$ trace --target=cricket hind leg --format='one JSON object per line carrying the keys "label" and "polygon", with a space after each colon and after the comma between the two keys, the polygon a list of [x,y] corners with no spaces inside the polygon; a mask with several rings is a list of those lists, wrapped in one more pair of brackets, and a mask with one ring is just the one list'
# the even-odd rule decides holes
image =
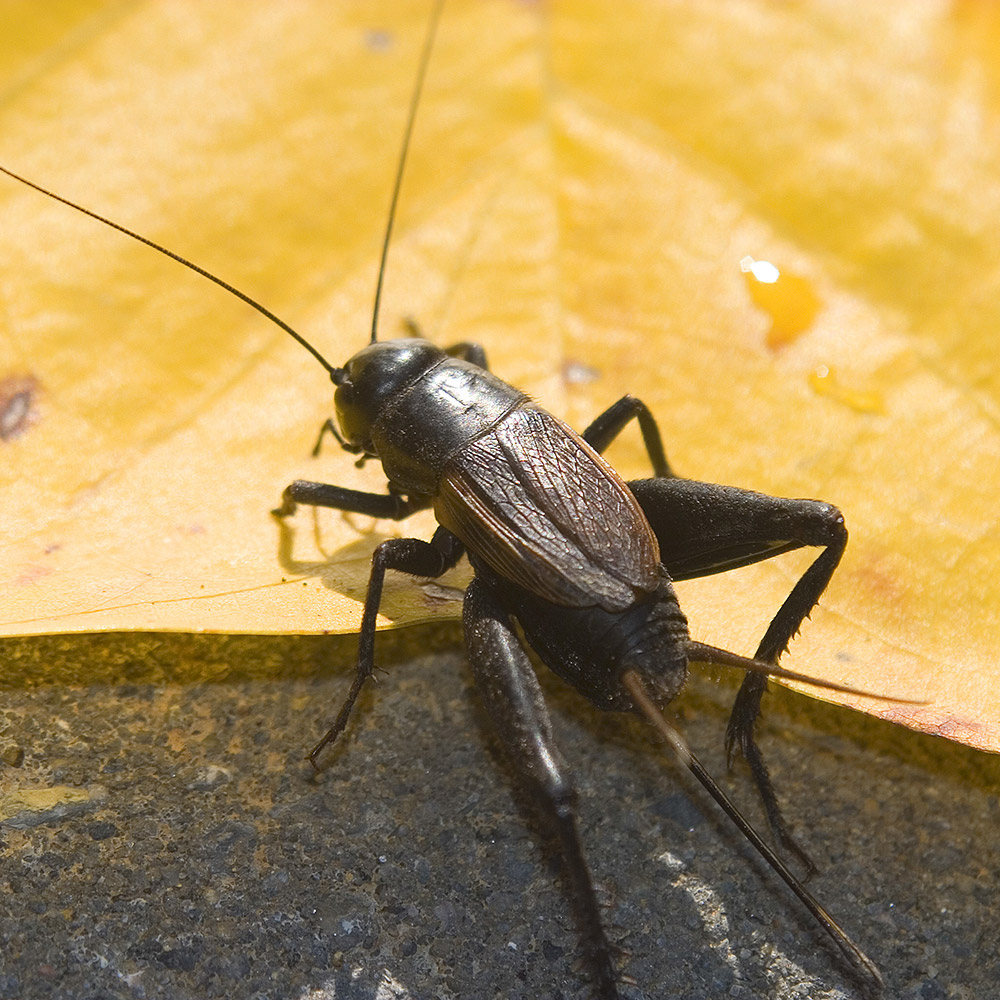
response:
{"label": "cricket hind leg", "polygon": [[463,613],[466,644],[475,679],[490,716],[516,770],[530,784],[545,815],[559,837],[564,870],[581,929],[583,956],[592,971],[599,1000],[618,1000],[611,949],[601,923],[599,907],[578,831],[575,802],[576,796],[567,768],[556,746],[542,692],[528,658],[514,630],[511,617],[490,587],[477,577],[466,591]]}
{"label": "cricket hind leg", "polygon": [[[705,576],[750,564],[809,545],[823,548],[778,609],[757,648],[754,658],[775,665],[824,591],[843,554],[848,537],[842,514],[833,505],[813,500],[776,498],[737,488],[687,480],[663,478],[630,482],[629,486],[643,508],[660,543],[663,564],[674,581]],[[768,769],[754,734],[768,678],[759,674],[747,674],[739,691],[727,726],[726,745],[731,764],[738,752],[746,759],[775,837],[785,850],[795,855],[811,874],[816,866],[793,837],[781,811]]]}
{"label": "cricket hind leg", "polygon": [[[759,674],[748,674],[741,685],[727,726],[726,745],[730,763],[734,760],[737,749],[747,761],[761,796],[770,825],[784,848],[793,852],[803,863],[810,874],[816,871],[816,866],[792,836],[782,814],[765,761],[756,740],[755,728],[768,678]],[[754,657],[765,662],[775,663],[819,600],[840,560],[847,540],[847,532],[840,518],[841,531],[832,537],[827,547],[808,568],[779,609],[758,647]]]}

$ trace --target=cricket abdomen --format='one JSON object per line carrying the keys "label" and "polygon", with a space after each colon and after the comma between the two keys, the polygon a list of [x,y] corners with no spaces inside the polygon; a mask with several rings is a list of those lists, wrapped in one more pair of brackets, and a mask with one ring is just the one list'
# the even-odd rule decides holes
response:
{"label": "cricket abdomen", "polygon": [[686,680],[688,628],[668,577],[661,569],[657,589],[622,611],[608,611],[596,606],[576,608],[554,604],[502,578],[472,558],[478,577],[495,589],[506,608],[516,617],[533,649],[552,670],[603,710],[630,711],[633,704],[620,679],[625,670],[634,669],[650,686],[664,704],[677,695]]}

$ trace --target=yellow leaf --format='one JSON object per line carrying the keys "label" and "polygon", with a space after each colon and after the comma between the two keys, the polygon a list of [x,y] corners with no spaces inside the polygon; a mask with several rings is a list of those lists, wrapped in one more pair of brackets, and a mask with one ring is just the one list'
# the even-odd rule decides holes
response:
{"label": "yellow leaf", "polygon": [[[993,509],[998,478],[1000,174],[996,16],[988,5],[839,4],[524,4],[500,0],[454,1],[446,11],[411,153],[388,273],[381,335],[395,336],[412,316],[436,342],[482,341],[496,370],[579,427],[627,390],[645,399],[660,419],[672,462],[683,474],[782,495],[823,497],[843,508],[853,536],[843,565],[786,662],[794,669],[927,704],[864,702],[864,710],[982,747],[1000,747],[998,533]],[[315,462],[308,454],[332,401],[323,370],[285,335],[202,279],[68,209],[6,179],[0,185],[0,400],[10,432],[0,445],[5,538],[1,624],[6,634],[113,629],[284,632],[350,631],[357,626],[371,548],[385,531],[429,536],[429,516],[394,526],[328,512],[296,516],[287,552],[269,512],[289,480],[308,477],[381,492],[378,469],[357,470],[333,447]],[[91,4],[12,5],[13,29],[0,44],[0,162],[180,252],[264,302],[338,364],[365,343],[386,206],[428,4]],[[680,587],[694,637],[747,652],[805,564],[792,558]],[[457,611],[461,572],[436,589],[394,579],[383,614],[397,624]],[[630,433],[609,454],[626,477],[648,474],[638,436]],[[775,289],[755,295],[742,260],[776,267]]]}

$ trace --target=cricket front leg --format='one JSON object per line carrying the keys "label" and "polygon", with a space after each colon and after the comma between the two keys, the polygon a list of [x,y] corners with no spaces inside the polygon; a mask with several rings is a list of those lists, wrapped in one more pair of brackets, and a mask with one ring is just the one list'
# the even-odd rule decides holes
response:
{"label": "cricket front leg", "polygon": [[392,569],[420,577],[434,578],[440,576],[456,564],[464,552],[464,548],[459,540],[444,528],[438,528],[430,542],[413,538],[391,539],[380,544],[374,552],[360,631],[355,679],[334,723],[309,754],[309,758],[315,767],[322,751],[337,739],[346,726],[360,692],[375,670],[374,647],[377,618],[386,571]]}
{"label": "cricket front leg", "polygon": [[429,501],[423,497],[410,497],[397,493],[378,494],[348,489],[334,485],[296,479],[283,490],[281,506],[270,511],[274,516],[281,519],[294,515],[299,504],[323,507],[380,518],[401,520],[413,513],[429,506]]}

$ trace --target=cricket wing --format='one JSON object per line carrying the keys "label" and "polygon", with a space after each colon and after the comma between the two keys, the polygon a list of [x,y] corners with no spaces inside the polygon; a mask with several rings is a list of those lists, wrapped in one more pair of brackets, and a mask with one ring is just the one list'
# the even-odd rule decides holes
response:
{"label": "cricket wing", "polygon": [[656,539],[637,501],[614,470],[573,430],[540,408],[525,405],[509,414],[501,422],[448,460],[434,505],[438,521],[462,540],[471,554],[482,559],[499,574],[547,600],[565,606],[600,606],[608,610],[622,610],[656,589],[660,579],[659,552]]}

